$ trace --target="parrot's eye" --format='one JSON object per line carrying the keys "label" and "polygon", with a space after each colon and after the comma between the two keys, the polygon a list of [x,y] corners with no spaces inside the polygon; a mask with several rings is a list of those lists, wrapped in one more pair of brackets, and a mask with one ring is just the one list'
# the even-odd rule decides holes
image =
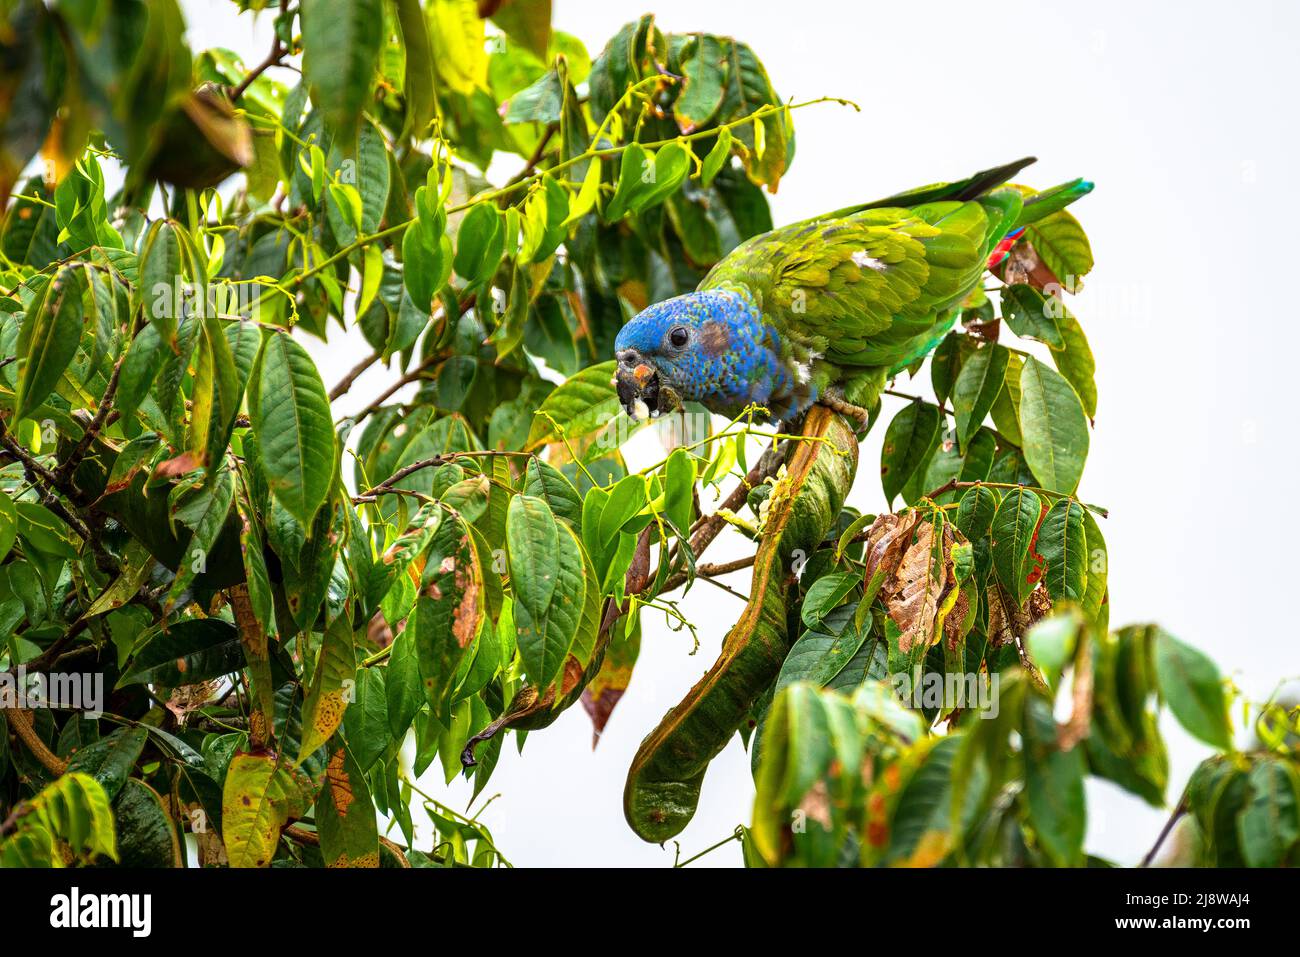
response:
{"label": "parrot's eye", "polygon": [[680,326],[672,329],[669,334],[669,341],[672,346],[679,349],[685,347],[689,340],[689,331],[684,327]]}

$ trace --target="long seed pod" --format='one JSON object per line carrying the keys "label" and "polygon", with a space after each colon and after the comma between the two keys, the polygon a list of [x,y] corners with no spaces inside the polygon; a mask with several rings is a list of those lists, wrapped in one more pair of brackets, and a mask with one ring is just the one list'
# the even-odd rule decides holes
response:
{"label": "long seed pod", "polygon": [[859,445],[851,428],[843,418],[823,406],[814,406],[804,421],[803,440],[790,442],[785,475],[779,479],[769,501],[763,536],[755,559],[751,597],[738,621],[725,638],[721,654],[707,673],[642,743],[630,768],[624,795],[625,816],[633,830],[646,841],[660,843],[679,833],[694,815],[705,771],[748,715],[755,702],[777,676],[791,644],[786,625],[788,593],[795,577],[793,567],[798,552],[807,557],[832,528],[854,479]]}

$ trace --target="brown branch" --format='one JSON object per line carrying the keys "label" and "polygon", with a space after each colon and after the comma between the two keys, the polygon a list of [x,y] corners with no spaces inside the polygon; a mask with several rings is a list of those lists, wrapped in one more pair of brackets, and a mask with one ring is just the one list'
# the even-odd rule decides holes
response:
{"label": "brown branch", "polygon": [[704,577],[716,577],[731,573],[745,568],[752,567],[756,559],[756,555],[751,555],[746,557],[722,563],[707,563],[697,566],[697,575]]}
{"label": "brown branch", "polygon": [[8,718],[9,725],[13,728],[17,736],[48,771],[57,776],[61,776],[67,770],[67,762],[53,753],[49,749],[36,733],[29,714],[26,710],[15,708],[3,710]]}
{"label": "brown branch", "polygon": [[508,181],[507,186],[512,186],[532,176],[538,165],[544,157],[550,141],[559,128],[558,124],[554,123],[547,126],[534,151],[527,161],[523,169]]}
{"label": "brown branch", "polygon": [[1178,820],[1186,813],[1188,808],[1186,794],[1184,793],[1168,818],[1151,849],[1144,856],[1138,866],[1142,868],[1150,867],[1157,854]]}
{"label": "brown branch", "polygon": [[[534,453],[512,450],[470,450],[441,454],[420,460],[403,467],[379,483],[365,490],[353,498],[354,503],[370,501],[376,496],[392,491],[397,482],[418,471],[451,463],[461,458],[486,457],[533,457]],[[401,490],[403,494],[418,494],[407,490]]]}
{"label": "brown branch", "polygon": [[31,479],[39,479],[52,487],[57,487],[58,481],[54,473],[39,462],[10,434],[4,423],[0,420],[0,446],[9,452],[15,459],[23,464]]}
{"label": "brown branch", "polygon": [[[319,834],[291,824],[282,831],[283,835],[299,844],[318,847],[320,846]],[[411,867],[402,847],[384,836],[379,836],[378,841],[392,853],[398,860],[402,869]]]}
{"label": "brown branch", "polygon": [[[230,100],[232,104],[238,101],[243,94],[256,79],[272,67],[281,65],[284,58],[290,51],[281,43],[278,33],[273,35],[272,49],[265,59],[244,77],[240,84],[231,91]],[[280,0],[280,16],[283,17],[288,12],[288,0]]]}
{"label": "brown branch", "polygon": [[377,350],[359,362],[330,390],[328,397],[331,403],[347,393],[358,377],[366,371],[376,362],[382,358],[382,350]]}
{"label": "brown branch", "polygon": [[[882,389],[882,394],[889,395],[898,398],[916,402],[923,402],[927,404],[934,404],[920,396],[914,395],[889,388]],[[947,409],[944,403],[939,403],[938,406],[941,414],[955,417],[955,412]]]}
{"label": "brown branch", "polygon": [[[780,458],[776,453],[777,444],[775,440],[749,472],[716,510],[710,515],[702,518],[692,527],[690,541],[691,552],[698,558],[719,534],[725,522],[722,512],[735,512],[744,505],[750,491],[779,470]],[[687,572],[681,571],[669,577],[659,593],[665,593],[681,586],[687,579]],[[669,563],[676,561],[677,553],[675,549]]]}
{"label": "brown branch", "polygon": [[1058,728],[1058,746],[1061,751],[1069,751],[1090,735],[1094,685],[1090,636],[1085,632],[1079,635],[1074,661],[1071,714],[1069,720]]}
{"label": "brown branch", "polygon": [[1042,496],[1073,501],[1104,518],[1109,518],[1109,510],[1103,507],[1083,502],[1069,494],[1026,484],[985,481],[960,481],[952,479],[922,497],[931,499],[950,491],[983,486],[984,487],[1008,490],[1022,489]]}
{"label": "brown branch", "polygon": [[[422,378],[427,369],[445,357],[439,352],[424,359],[413,369],[400,378],[371,403],[359,412],[346,418],[357,424],[376,412],[386,401],[402,387]],[[380,352],[376,352],[350,371],[331,392],[329,397],[332,401],[347,392],[357,377],[382,356]],[[474,305],[476,298],[473,294],[464,296],[457,301],[458,312],[457,319]],[[442,307],[442,315],[449,322],[453,321]]]}
{"label": "brown branch", "polygon": [[94,417],[84,430],[83,435],[66,459],[52,474],[60,487],[64,487],[92,444],[95,438],[107,422],[118,386],[125,353],[116,363]]}

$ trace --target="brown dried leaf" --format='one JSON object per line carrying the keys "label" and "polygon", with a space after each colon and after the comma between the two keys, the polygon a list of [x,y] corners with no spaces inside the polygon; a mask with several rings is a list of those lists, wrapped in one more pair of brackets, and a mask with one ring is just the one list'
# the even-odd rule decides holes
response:
{"label": "brown dried leaf", "polygon": [[900,629],[899,646],[901,652],[908,652],[916,642],[931,643],[934,635],[935,621],[940,601],[949,582],[949,571],[947,566],[934,569],[933,526],[927,522],[920,524],[913,543],[906,550],[885,596],[885,602],[888,613]]}

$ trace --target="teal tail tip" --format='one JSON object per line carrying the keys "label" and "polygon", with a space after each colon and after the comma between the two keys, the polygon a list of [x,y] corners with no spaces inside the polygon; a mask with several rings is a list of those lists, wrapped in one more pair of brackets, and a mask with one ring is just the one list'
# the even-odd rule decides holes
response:
{"label": "teal tail tip", "polygon": [[1091,192],[1095,184],[1091,181],[1080,178],[1031,195],[1025,201],[1023,209],[1015,224],[1017,226],[1023,226],[1032,223],[1066,207]]}

